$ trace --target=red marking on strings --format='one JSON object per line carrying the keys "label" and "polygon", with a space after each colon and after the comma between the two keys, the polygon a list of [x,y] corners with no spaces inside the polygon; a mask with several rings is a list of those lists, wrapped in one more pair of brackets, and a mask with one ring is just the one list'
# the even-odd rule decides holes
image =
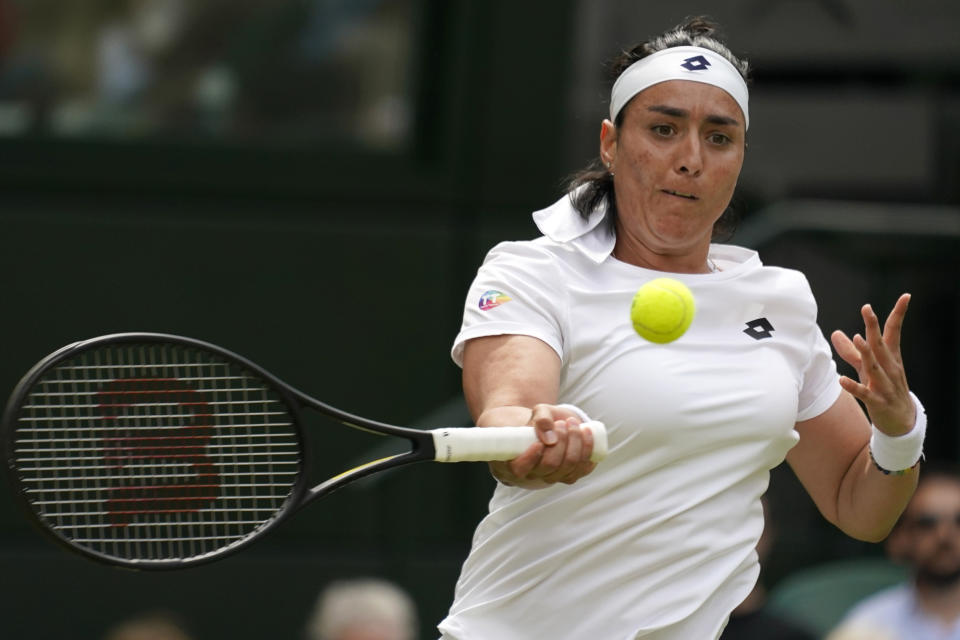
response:
{"label": "red marking on strings", "polygon": [[[189,489],[206,489],[219,487],[219,484],[183,484],[176,487],[178,490]],[[154,492],[158,487],[155,485],[145,485],[134,487],[124,487],[122,491],[130,491],[135,490],[142,494],[149,492]],[[148,501],[159,499],[156,497],[118,497],[114,500],[121,502]],[[163,499],[176,500],[191,500],[195,498],[189,496],[164,496]]]}
{"label": "red marking on strings", "polygon": [[[177,463],[179,475],[185,463],[194,472],[184,478],[169,478],[160,473],[155,478],[150,470],[138,476],[135,471],[130,471],[130,477],[109,488],[106,506],[110,523],[115,526],[127,526],[137,514],[192,513],[208,506],[220,495],[221,485],[219,475],[205,450],[213,433],[213,411],[203,394],[182,380],[167,378],[131,378],[109,381],[97,395],[99,412],[111,428],[102,438],[103,458],[107,463],[121,469],[135,462],[154,461],[160,466],[167,462]],[[175,404],[188,410],[182,416],[186,424],[175,429],[143,426],[145,420],[171,420],[169,406],[159,415],[152,415],[150,404]],[[143,502],[143,509],[130,510],[130,501]],[[213,480],[206,483],[197,483],[200,478]]]}
{"label": "red marking on strings", "polygon": [[168,509],[152,508],[148,510],[120,510],[111,512],[120,515],[127,516],[132,520],[134,515],[151,514],[174,514],[191,513],[195,510],[187,509]]}
{"label": "red marking on strings", "polygon": [[[123,487],[116,488],[116,492],[127,491],[133,491],[138,492],[142,495],[158,488],[158,485],[131,485]],[[177,489],[201,489],[216,488],[221,485],[215,483],[203,484],[185,484],[177,484]],[[157,498],[149,497],[137,497],[135,498],[117,497],[115,501],[124,502],[142,500],[153,500]],[[194,498],[188,496],[174,497],[163,498],[172,500],[183,499],[189,500]]]}

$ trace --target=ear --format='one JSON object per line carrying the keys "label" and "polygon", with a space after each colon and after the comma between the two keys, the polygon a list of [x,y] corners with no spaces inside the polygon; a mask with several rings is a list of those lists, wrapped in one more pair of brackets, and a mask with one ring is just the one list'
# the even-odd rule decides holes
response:
{"label": "ear", "polygon": [[604,119],[601,125],[600,140],[600,157],[605,166],[612,169],[615,164],[617,152],[617,143],[618,133],[615,125],[608,119]]}

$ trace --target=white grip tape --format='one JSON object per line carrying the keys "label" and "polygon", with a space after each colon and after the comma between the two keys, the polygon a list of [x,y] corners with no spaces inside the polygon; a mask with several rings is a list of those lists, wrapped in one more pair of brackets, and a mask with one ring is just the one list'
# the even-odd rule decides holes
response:
{"label": "white grip tape", "polygon": [[[454,428],[431,429],[436,451],[435,460],[439,462],[499,461],[510,460],[518,456],[537,440],[535,428],[527,426],[516,427]],[[591,458],[591,462],[598,462],[607,456],[608,446],[605,425],[596,421],[581,423],[580,428],[589,428],[593,435],[594,442]]]}

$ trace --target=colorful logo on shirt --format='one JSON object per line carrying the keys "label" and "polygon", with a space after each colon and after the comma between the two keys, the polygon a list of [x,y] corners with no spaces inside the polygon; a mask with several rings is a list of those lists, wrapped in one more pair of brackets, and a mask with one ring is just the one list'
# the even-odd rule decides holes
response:
{"label": "colorful logo on shirt", "polygon": [[479,308],[484,311],[490,310],[502,304],[511,300],[511,298],[502,292],[494,290],[489,290],[482,294],[479,301]]}

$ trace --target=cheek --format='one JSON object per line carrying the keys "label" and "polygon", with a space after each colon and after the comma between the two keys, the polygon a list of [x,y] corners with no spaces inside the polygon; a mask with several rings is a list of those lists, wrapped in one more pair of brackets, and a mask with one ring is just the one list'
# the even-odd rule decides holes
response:
{"label": "cheek", "polygon": [[742,162],[731,162],[723,167],[717,174],[716,185],[716,192],[726,197],[731,196],[735,190],[740,173]]}
{"label": "cheek", "polygon": [[652,163],[651,154],[644,152],[633,152],[626,156],[621,155],[618,160],[614,181],[616,189],[631,194],[631,198],[635,198],[649,180]]}
{"label": "cheek", "polygon": [[630,180],[633,186],[638,188],[648,186],[659,181],[665,170],[669,166],[662,154],[650,149],[641,149],[631,154],[628,165]]}

